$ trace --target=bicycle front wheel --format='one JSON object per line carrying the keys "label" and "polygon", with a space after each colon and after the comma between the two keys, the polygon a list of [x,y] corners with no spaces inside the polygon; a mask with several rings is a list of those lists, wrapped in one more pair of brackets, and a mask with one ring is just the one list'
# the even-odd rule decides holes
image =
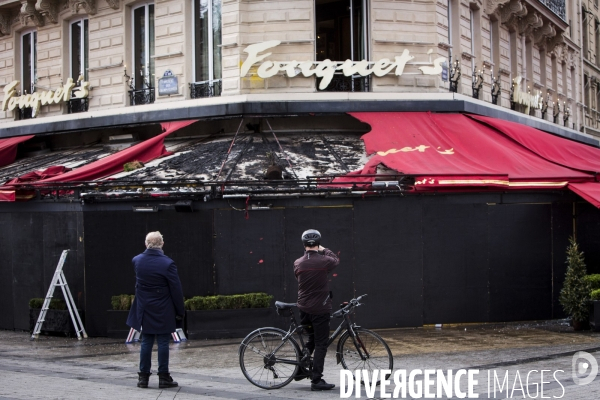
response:
{"label": "bicycle front wheel", "polygon": [[[376,333],[366,329],[357,327],[353,329],[357,335],[353,338],[348,331],[341,337],[337,349],[343,368],[350,370],[368,370],[369,378],[373,383],[373,370],[388,370],[393,371],[393,357],[390,348],[381,337]],[[378,384],[382,377],[378,374],[376,383]]]}
{"label": "bicycle front wheel", "polygon": [[239,360],[241,369],[245,377],[253,384],[264,389],[278,389],[290,383],[298,371],[301,357],[299,348],[292,336],[283,341],[287,332],[276,328],[261,328],[251,333],[242,341],[239,351]]}

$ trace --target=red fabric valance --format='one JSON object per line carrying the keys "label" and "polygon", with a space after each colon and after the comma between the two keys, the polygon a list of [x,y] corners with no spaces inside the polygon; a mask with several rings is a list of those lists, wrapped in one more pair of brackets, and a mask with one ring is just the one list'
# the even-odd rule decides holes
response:
{"label": "red fabric valance", "polygon": [[0,139],[0,167],[13,163],[16,157],[18,144],[30,139],[36,135],[27,135],[25,136],[13,137],[4,139]]}

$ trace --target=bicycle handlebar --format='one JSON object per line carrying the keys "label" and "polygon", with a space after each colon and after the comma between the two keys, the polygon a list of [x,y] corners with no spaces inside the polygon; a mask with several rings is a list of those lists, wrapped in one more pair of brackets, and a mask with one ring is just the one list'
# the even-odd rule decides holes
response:
{"label": "bicycle handlebar", "polygon": [[351,311],[352,309],[361,305],[360,300],[368,295],[364,294],[354,299],[351,299],[346,306],[337,311],[333,313],[332,312],[331,318],[338,318]]}

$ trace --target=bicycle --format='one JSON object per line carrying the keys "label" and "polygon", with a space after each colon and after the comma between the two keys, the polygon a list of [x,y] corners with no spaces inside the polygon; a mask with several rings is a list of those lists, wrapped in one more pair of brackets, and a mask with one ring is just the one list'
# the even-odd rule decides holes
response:
{"label": "bicycle", "polygon": [[[298,325],[294,311],[298,304],[292,303],[285,303],[277,301],[275,305],[278,314],[282,316],[290,316],[291,323],[288,331],[272,327],[260,328],[247,335],[241,343],[238,351],[241,370],[246,378],[253,384],[264,389],[276,389],[284,387],[294,379],[299,380],[310,377],[312,366],[312,359],[306,346],[303,335],[307,325]],[[373,375],[373,370],[393,370],[393,357],[389,347],[380,336],[351,322],[349,315],[355,307],[361,306],[360,300],[367,295],[363,295],[340,305],[341,309],[333,313],[331,318],[343,318],[343,320],[328,340],[327,347],[340,335],[336,350],[337,365],[341,363],[344,369],[353,370],[368,370],[370,379]],[[299,337],[300,346],[294,337],[294,333]]]}

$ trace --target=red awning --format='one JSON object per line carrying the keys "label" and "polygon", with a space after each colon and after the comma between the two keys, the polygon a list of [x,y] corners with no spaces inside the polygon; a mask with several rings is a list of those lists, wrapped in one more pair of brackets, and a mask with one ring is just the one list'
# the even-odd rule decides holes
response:
{"label": "red awning", "polygon": [[[35,171],[24,175],[10,181],[0,188],[0,201],[15,201],[15,197],[14,190],[21,184],[44,184],[54,182],[73,182],[90,181],[106,177],[123,171],[123,165],[128,162],[137,161],[141,161],[145,163],[162,156],[169,154],[166,150],[164,144],[164,138],[175,131],[196,122],[198,120],[181,121],[162,123],[161,125],[164,130],[162,134],[124,150],[68,172],[64,167],[59,166],[51,167],[43,171]],[[12,196],[10,193],[12,189]]]}
{"label": "red awning", "polygon": [[598,208],[600,208],[600,183],[594,182],[587,182],[583,183],[577,183],[569,184],[569,189]]}
{"label": "red awning", "polygon": [[382,164],[389,168],[405,174],[422,176],[417,187],[499,186],[504,187],[564,187],[569,182],[580,182],[592,179],[589,174],[549,162],[498,131],[490,127],[461,114],[399,113],[350,113],[355,117],[371,125],[371,131],[363,136],[367,154],[375,154],[366,165],[364,170],[372,172],[374,165]]}
{"label": "red awning", "polygon": [[4,139],[0,139],[0,167],[10,164],[15,160],[17,152],[17,148],[18,144],[30,139],[35,135],[27,135],[25,136],[13,137]]}
{"label": "red awning", "polygon": [[596,174],[600,172],[600,149],[587,145],[569,140],[549,134],[525,125],[488,117],[469,115],[472,118],[490,125],[541,157],[554,163],[567,167]]}
{"label": "red awning", "polygon": [[592,147],[548,134],[526,126],[492,118],[456,114],[408,113],[351,113],[351,115],[371,126],[371,131],[363,136],[367,155],[372,156],[361,171],[356,171],[343,178],[336,179],[335,183],[371,181],[375,178],[366,176],[376,173],[379,164],[401,173],[415,176],[415,189],[420,191],[443,190],[475,190],[479,188],[532,189],[570,188],[587,199],[595,197],[595,204],[600,205],[600,191],[595,189],[596,172],[600,170],[600,149]]}

